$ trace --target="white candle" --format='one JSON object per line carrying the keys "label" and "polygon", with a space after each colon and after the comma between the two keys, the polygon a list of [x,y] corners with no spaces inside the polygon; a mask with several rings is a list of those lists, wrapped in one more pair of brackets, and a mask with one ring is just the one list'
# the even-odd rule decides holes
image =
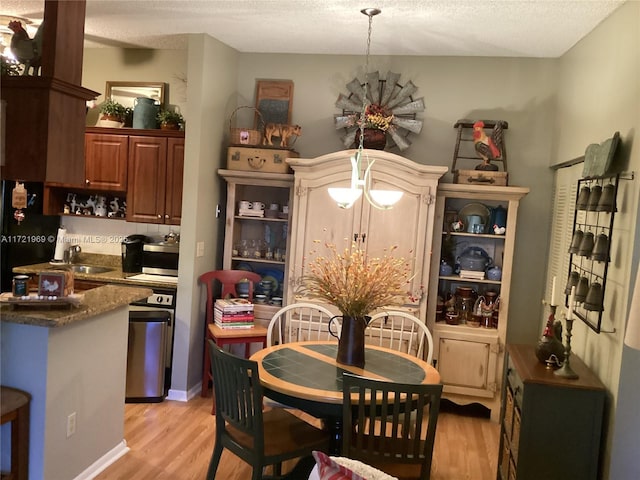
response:
{"label": "white candle", "polygon": [[568,309],[569,307],[568,313],[566,318],[567,320],[571,320],[573,316],[573,312],[575,303],[575,286],[572,286],[571,292],[569,300],[569,304]]}
{"label": "white candle", "polygon": [[556,276],[554,276],[552,282],[551,296],[550,303],[551,306],[555,306],[556,305],[555,301],[556,295]]}

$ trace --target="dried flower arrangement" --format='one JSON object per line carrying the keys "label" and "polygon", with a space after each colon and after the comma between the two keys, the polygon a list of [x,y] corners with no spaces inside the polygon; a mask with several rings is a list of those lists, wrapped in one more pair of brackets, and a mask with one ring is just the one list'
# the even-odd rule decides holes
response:
{"label": "dried flower arrangement", "polygon": [[364,317],[379,308],[396,305],[402,305],[408,297],[412,299],[412,294],[407,290],[412,274],[411,262],[406,259],[391,255],[398,247],[387,248],[382,257],[370,257],[354,242],[340,253],[336,244],[324,243],[330,254],[316,256],[308,265],[309,274],[303,278],[300,288],[301,293],[311,298],[325,301],[337,307],[344,316]]}

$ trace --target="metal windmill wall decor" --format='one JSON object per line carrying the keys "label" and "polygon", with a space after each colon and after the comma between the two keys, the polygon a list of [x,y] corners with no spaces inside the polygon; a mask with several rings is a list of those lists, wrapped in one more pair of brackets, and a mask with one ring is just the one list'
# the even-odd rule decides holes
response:
{"label": "metal windmill wall decor", "polygon": [[[354,146],[361,121],[364,121],[365,130],[369,128],[385,131],[386,137],[386,147],[391,148],[396,145],[402,152],[412,144],[408,138],[410,133],[420,134],[423,124],[422,120],[416,118],[417,113],[425,110],[424,98],[413,99],[417,88],[410,80],[403,85],[399,83],[401,74],[388,72],[385,78],[381,78],[378,71],[366,72],[366,82],[362,83],[356,77],[346,85],[349,94],[340,94],[336,103],[336,107],[342,109],[342,114],[335,115],[335,130],[344,129],[345,133],[341,138],[344,145],[348,148]],[[363,106],[366,102],[365,114],[363,119]]]}

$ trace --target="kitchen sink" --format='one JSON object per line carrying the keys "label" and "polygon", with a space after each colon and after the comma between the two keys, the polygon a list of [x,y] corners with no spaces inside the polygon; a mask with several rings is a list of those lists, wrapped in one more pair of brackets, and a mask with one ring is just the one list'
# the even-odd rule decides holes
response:
{"label": "kitchen sink", "polygon": [[115,270],[113,268],[101,266],[85,265],[70,265],[70,268],[73,272],[87,274],[98,274],[107,272]]}

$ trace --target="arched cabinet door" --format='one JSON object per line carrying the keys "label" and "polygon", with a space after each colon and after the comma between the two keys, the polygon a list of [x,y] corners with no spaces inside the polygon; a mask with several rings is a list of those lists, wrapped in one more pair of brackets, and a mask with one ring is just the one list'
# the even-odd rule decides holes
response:
{"label": "arched cabinet door", "polygon": [[[393,208],[386,210],[375,209],[363,196],[349,209],[342,209],[329,197],[328,187],[349,187],[351,177],[351,164],[349,159],[356,151],[346,150],[325,155],[312,159],[287,159],[294,171],[294,191],[289,278],[295,284],[306,275],[306,267],[315,256],[327,253],[324,243],[334,243],[340,251],[355,241],[371,256],[383,256],[390,247],[397,247],[394,254],[408,259],[413,263],[414,275],[408,290],[418,294],[410,308],[424,319],[426,311],[425,299],[419,300],[421,290],[425,292],[428,281],[436,188],[440,177],[447,171],[446,167],[421,165],[405,158],[388,152],[369,150],[365,152],[375,159],[372,188],[398,190],[403,192],[403,197]],[[302,299],[296,296],[295,289],[290,289],[288,304]]]}

